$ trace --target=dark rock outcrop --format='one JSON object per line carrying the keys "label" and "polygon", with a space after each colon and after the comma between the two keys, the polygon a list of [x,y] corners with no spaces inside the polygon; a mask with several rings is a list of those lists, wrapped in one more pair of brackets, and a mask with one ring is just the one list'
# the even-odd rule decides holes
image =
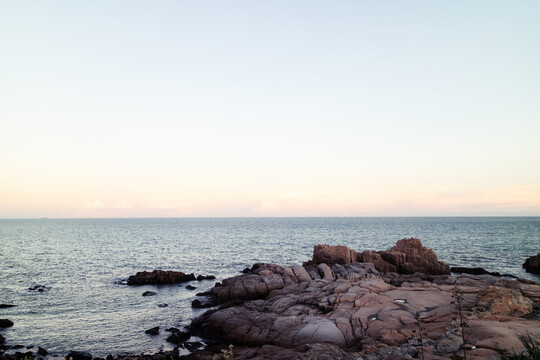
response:
{"label": "dark rock outcrop", "polygon": [[522,266],[527,272],[536,274],[540,274],[540,254],[539,252],[536,256],[532,256],[526,259]]}
{"label": "dark rock outcrop", "polygon": [[5,339],[0,333],[0,345],[4,344],[5,343]]}
{"label": "dark rock outcrop", "polygon": [[11,320],[7,319],[0,319],[0,328],[5,328],[12,327],[14,324]]}
{"label": "dark rock outcrop", "polygon": [[467,267],[451,267],[450,270],[452,273],[463,274],[461,273],[476,275],[489,275],[499,277],[506,277],[517,278],[516,276],[509,274],[502,274],[498,272],[490,272],[480,267],[469,268]]}
{"label": "dark rock outcrop", "polygon": [[15,307],[15,305],[7,304],[0,304],[0,309],[9,308]]}
{"label": "dark rock outcrop", "polygon": [[315,245],[314,250],[313,259],[304,265],[316,265],[324,263],[331,265],[336,264],[342,265],[357,262],[374,264],[376,269],[381,272],[396,272],[402,274],[411,274],[418,272],[430,275],[443,275],[450,274],[450,268],[443,262],[439,261],[433,250],[424,247],[419,239],[411,238],[399,240],[394,247],[385,251],[373,251],[367,250],[360,253],[343,246]]}
{"label": "dark rock outcrop", "polygon": [[45,349],[41,347],[38,347],[38,349],[37,354],[41,356],[46,356],[48,355],[48,351]]}
{"label": "dark rock outcrop", "polygon": [[87,352],[77,351],[70,351],[65,357],[66,360],[92,360],[92,356],[91,354]]}
{"label": "dark rock outcrop", "polygon": [[130,276],[127,281],[127,285],[149,285],[147,284],[159,285],[179,283],[196,280],[195,274],[186,274],[182,272],[172,271],[155,270],[151,272],[144,271],[139,272],[135,275]]}
{"label": "dark rock outcrop", "polygon": [[157,293],[152,291],[146,291],[141,295],[145,297],[149,296],[153,296],[157,295]]}

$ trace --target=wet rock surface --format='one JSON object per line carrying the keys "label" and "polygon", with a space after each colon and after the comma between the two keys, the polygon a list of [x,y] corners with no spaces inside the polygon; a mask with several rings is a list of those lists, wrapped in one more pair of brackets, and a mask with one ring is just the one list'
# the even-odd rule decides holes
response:
{"label": "wet rock surface", "polygon": [[[303,266],[295,265],[289,267],[272,264],[256,264],[247,272],[217,284],[209,293],[214,304],[222,304],[219,308],[208,311],[193,321],[189,328],[190,332],[221,346],[234,344],[234,359],[349,359],[394,359],[416,357],[419,350],[417,329],[421,325],[425,334],[423,338],[426,358],[449,358],[463,354],[458,311],[453,295],[458,291],[462,294],[461,313],[468,325],[465,336],[471,357],[487,358],[503,350],[524,349],[516,335],[528,332],[533,339],[540,340],[540,320],[531,317],[540,300],[540,284],[532,282],[504,279],[487,274],[452,276],[446,264],[440,262],[415,239],[403,239],[390,250],[392,255],[370,252],[368,258],[375,259],[375,263],[353,261],[360,258],[355,252],[344,247],[316,246],[313,260]],[[205,358],[205,351],[194,352],[190,358]],[[381,271],[391,265],[405,273]],[[427,274],[416,269],[430,270]],[[419,260],[422,255],[427,261]]]}

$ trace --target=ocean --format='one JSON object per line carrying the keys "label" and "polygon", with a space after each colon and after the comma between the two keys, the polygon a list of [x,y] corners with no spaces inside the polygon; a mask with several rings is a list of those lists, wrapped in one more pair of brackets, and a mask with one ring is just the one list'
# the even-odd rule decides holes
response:
{"label": "ocean", "polygon": [[[186,289],[186,284],[163,286],[122,286],[122,280],[139,271],[156,269],[173,270],[204,275],[215,275],[218,281],[237,274],[257,261],[287,265],[298,264],[310,259],[315,244],[345,245],[357,251],[389,249],[401,238],[416,237],[427,247],[433,249],[441,260],[452,266],[483,267],[489,271],[496,271],[538,281],[540,277],[525,272],[521,266],[525,259],[540,252],[540,217],[405,217],[401,218],[209,218],[155,219],[70,219],[0,220],[0,304],[15,304],[15,308],[0,308],[0,317],[12,320],[15,326],[0,331],[8,345],[40,346],[48,350],[52,357],[61,357],[71,350],[88,351],[94,355],[148,353],[172,349],[173,345],[166,342],[167,332],[152,337],[144,331],[158,325],[162,330],[171,327],[183,327],[205,310],[190,308],[196,293],[209,290],[215,281],[191,282],[195,290]],[[48,290],[41,292],[29,289],[37,285],[45,286]],[[156,292],[155,296],[141,296],[148,290]]]}

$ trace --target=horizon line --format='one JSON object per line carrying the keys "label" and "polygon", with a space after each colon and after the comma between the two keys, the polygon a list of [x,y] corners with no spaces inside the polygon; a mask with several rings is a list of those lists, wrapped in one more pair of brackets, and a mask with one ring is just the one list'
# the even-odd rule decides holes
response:
{"label": "horizon line", "polygon": [[160,217],[147,217],[143,216],[139,217],[42,217],[0,218],[0,220],[107,220],[150,219],[286,219],[304,219],[345,218],[531,218],[540,217],[540,215],[375,215],[353,216],[341,215],[343,216],[182,216]]}

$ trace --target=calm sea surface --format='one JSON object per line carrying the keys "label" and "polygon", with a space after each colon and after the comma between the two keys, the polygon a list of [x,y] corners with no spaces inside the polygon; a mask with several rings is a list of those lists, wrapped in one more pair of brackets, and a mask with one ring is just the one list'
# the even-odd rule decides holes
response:
{"label": "calm sea surface", "polygon": [[[520,266],[527,257],[540,252],[540,217],[476,218],[276,218],[200,219],[136,219],[0,220],[0,304],[16,304],[14,308],[0,309],[0,318],[10,318],[16,325],[0,332],[7,338],[7,344],[38,345],[47,349],[55,356],[60,356],[71,350],[90,351],[95,357],[109,354],[152,352],[173,348],[165,342],[166,333],[152,337],[143,332],[157,325],[162,329],[187,325],[192,318],[204,310],[191,310],[191,303],[197,292],[207,290],[213,285],[213,281],[193,282],[197,290],[187,290],[184,285],[127,287],[119,282],[138,271],[160,269],[215,276],[219,280],[237,274],[257,261],[290,265],[311,259],[314,244],[346,245],[358,252],[367,249],[384,250],[394,245],[398,239],[415,236],[451,266],[480,266],[487,269],[539,281],[540,277],[525,273]],[[50,287],[50,291],[36,292],[28,288],[38,284]],[[142,293],[148,290],[158,292],[155,296],[143,297]],[[166,303],[169,307],[157,307]]]}

